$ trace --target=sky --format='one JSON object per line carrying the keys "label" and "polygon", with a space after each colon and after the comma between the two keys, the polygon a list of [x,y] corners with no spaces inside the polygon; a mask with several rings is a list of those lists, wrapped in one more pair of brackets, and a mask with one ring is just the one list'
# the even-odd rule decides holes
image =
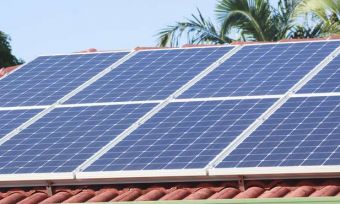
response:
{"label": "sky", "polygon": [[1,0],[0,25],[0,30],[8,34],[11,38],[12,51],[14,55],[26,61],[29,61],[40,55],[55,54],[64,54],[84,50],[90,48],[95,48],[99,50],[121,50],[132,49],[138,46],[155,46],[157,42],[155,34],[161,29],[178,21],[183,20],[195,12],[198,7],[204,15],[214,21],[214,11],[217,0],[173,0],[169,1],[163,0],[59,0],[55,1],[37,0],[24,1],[20,0]]}

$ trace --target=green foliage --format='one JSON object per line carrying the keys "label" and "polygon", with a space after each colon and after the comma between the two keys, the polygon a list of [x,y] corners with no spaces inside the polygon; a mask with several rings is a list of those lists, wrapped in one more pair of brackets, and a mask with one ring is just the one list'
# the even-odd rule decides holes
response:
{"label": "green foliage", "polygon": [[271,8],[268,1],[258,0],[222,0],[217,3],[216,12],[218,19],[221,23],[223,32],[226,34],[229,33],[232,28],[236,28],[238,32],[242,34],[248,40],[252,40],[265,41],[269,39],[269,33],[274,32],[275,28],[271,19]]}
{"label": "green foliage", "polygon": [[18,59],[11,53],[10,38],[4,33],[0,31],[0,68],[5,67],[21,64],[23,63],[23,61],[19,59]]}
{"label": "green foliage", "polygon": [[302,0],[296,9],[294,13],[295,16],[302,16],[300,15],[311,16],[316,22],[317,20],[318,25],[320,28],[320,36],[328,36],[332,34],[340,34],[340,1],[338,0]]}
{"label": "green foliage", "polygon": [[[194,44],[221,44],[228,43],[235,40],[254,41],[276,41],[286,38],[313,38],[328,35],[335,33],[339,33],[340,29],[339,19],[340,15],[340,0],[279,0],[277,5],[271,5],[269,0],[218,0],[215,11],[218,25],[214,25],[211,21],[204,18],[199,10],[197,16],[192,14],[191,19],[168,26],[158,33],[159,41],[159,46],[178,46],[183,37],[183,34],[187,33],[187,43]],[[238,39],[234,39],[230,36],[239,36]],[[310,21],[315,22],[317,23],[310,23]]]}
{"label": "green foliage", "polygon": [[213,23],[209,20],[204,18],[198,8],[198,15],[191,14],[191,19],[186,19],[186,21],[178,22],[174,25],[167,26],[166,28],[162,30],[158,33],[159,39],[159,45],[163,47],[166,46],[172,46],[170,47],[178,46],[180,42],[179,42],[184,32],[187,36],[187,40],[189,44],[202,44],[200,43],[209,44],[220,44],[232,42],[230,38],[221,35],[221,30],[215,27]]}

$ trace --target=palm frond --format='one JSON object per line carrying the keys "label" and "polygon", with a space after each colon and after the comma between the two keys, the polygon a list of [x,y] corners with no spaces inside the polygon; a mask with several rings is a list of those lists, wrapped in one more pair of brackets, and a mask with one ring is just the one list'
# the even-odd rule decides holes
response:
{"label": "palm frond", "polygon": [[158,45],[162,47],[167,46],[173,47],[177,47],[180,43],[183,34],[186,33],[187,37],[187,43],[192,44],[203,44],[201,43],[210,44],[222,44],[231,42],[231,39],[225,36],[222,36],[219,31],[210,20],[204,18],[202,14],[198,8],[198,15],[192,14],[191,19],[187,19],[183,22],[178,22],[173,25],[168,26],[157,34],[158,38]]}
{"label": "palm frond", "polygon": [[333,34],[340,34],[340,1],[338,0],[302,0],[298,6],[297,7],[294,14],[296,16],[306,15],[310,15],[310,14],[315,18],[313,19],[317,18],[320,19],[318,23],[322,23],[321,30],[323,31],[319,34],[322,36],[325,36]]}
{"label": "palm frond", "polygon": [[231,28],[237,28],[239,32],[249,36],[248,40],[253,40],[264,41],[271,40],[273,35],[275,31],[275,27],[272,21],[271,17],[272,13],[270,5],[267,0],[220,0],[217,5],[215,11],[217,15],[218,20],[222,23],[222,33],[228,33]]}

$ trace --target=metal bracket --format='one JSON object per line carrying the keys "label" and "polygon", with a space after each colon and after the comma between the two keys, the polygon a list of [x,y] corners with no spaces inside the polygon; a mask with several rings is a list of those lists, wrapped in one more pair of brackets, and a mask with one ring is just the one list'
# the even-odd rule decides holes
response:
{"label": "metal bracket", "polygon": [[53,190],[52,186],[53,182],[49,181],[47,181],[46,190],[47,193],[49,197],[53,195]]}
{"label": "metal bracket", "polygon": [[243,192],[246,190],[244,178],[246,177],[242,176],[238,176],[238,186],[240,191]]}

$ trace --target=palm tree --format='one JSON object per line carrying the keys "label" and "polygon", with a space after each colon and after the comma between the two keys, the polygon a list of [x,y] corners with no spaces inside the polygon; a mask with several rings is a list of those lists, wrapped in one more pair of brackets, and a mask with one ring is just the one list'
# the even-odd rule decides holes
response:
{"label": "palm tree", "polygon": [[294,13],[295,16],[303,15],[307,16],[307,19],[311,14],[313,19],[317,22],[315,27],[319,27],[321,32],[320,33],[321,36],[327,36],[333,34],[340,34],[340,1],[338,0],[302,0],[297,7]]}
{"label": "palm tree", "polygon": [[215,26],[210,20],[206,20],[199,11],[197,16],[195,15],[183,22],[178,22],[174,25],[168,26],[158,33],[159,41],[159,46],[178,46],[183,34],[187,33],[187,43],[194,44],[208,43],[213,44],[219,44],[228,43],[235,40],[250,41],[276,41],[285,38],[315,37],[320,35],[320,27],[310,27],[306,25],[300,25],[296,24],[296,15],[295,10],[300,4],[301,0],[279,0],[277,5],[271,5],[269,0],[219,0],[215,11],[219,25]]}
{"label": "palm tree", "polygon": [[209,20],[204,18],[201,13],[199,9],[197,9],[199,15],[192,14],[191,19],[186,19],[188,20],[182,22],[178,22],[174,25],[170,25],[163,29],[158,33],[159,39],[159,45],[163,47],[167,45],[171,47],[177,47],[179,44],[183,33],[187,33],[187,42],[190,44],[202,44],[200,43],[209,44],[207,43],[214,44],[218,44],[231,43],[232,39],[222,34],[222,29],[215,27],[213,23]]}
{"label": "palm tree", "polygon": [[267,0],[222,0],[217,4],[216,11],[218,19],[222,26],[224,33],[230,32],[230,28],[236,28],[240,33],[243,39],[243,40],[268,41],[275,41],[280,39],[289,37],[291,29],[293,28],[293,12],[299,1],[293,0],[278,1],[277,8],[273,7]]}

